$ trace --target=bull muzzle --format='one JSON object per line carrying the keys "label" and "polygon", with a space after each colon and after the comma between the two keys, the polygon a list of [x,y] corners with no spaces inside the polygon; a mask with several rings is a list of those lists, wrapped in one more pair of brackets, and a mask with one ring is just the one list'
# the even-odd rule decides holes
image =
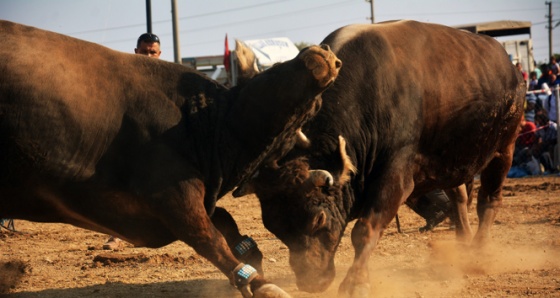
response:
{"label": "bull muzzle", "polygon": [[[312,293],[324,292],[332,283],[335,277],[335,272],[334,259],[332,258],[328,260],[324,265],[321,258],[317,259],[307,255],[291,254],[290,255],[290,265],[296,276],[296,283],[299,290]],[[321,261],[318,263],[313,261]]]}

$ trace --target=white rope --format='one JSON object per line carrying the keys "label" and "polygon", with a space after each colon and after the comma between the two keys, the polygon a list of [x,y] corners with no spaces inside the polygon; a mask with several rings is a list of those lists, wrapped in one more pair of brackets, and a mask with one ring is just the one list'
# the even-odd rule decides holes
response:
{"label": "white rope", "polygon": [[551,87],[539,90],[537,90],[527,91],[527,94],[532,94],[545,93],[549,93],[553,91],[558,90],[560,89],[560,86],[555,86],[557,87]]}

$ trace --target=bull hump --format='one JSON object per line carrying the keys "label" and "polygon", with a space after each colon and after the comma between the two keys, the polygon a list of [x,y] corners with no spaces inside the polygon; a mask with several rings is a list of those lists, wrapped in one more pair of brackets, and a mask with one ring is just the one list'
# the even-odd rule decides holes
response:
{"label": "bull hump", "polygon": [[355,24],[344,27],[337,31],[329,44],[334,52],[337,53],[343,45],[356,38],[363,35],[367,32],[379,31],[383,31],[383,28],[397,24],[409,24],[415,22],[408,20],[399,20],[397,21],[389,21],[381,23],[376,23],[375,25],[369,24]]}
{"label": "bull hump", "polygon": [[371,24],[353,24],[355,25],[350,25],[342,28],[338,31],[336,33],[331,40],[330,44],[331,48],[335,53],[343,47],[346,43],[359,37],[364,33],[373,31],[375,27],[378,29],[387,25],[381,24],[376,24],[372,26]]}
{"label": "bull hump", "polygon": [[355,38],[360,35],[360,33],[365,31],[371,26],[364,24],[357,25],[352,25],[344,27],[336,32],[334,36],[330,36],[332,41],[327,42],[335,53],[339,50],[349,41]]}

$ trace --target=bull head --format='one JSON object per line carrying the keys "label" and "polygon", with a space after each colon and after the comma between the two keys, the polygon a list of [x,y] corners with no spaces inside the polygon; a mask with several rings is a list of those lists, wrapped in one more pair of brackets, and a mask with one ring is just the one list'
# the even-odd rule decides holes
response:
{"label": "bull head", "polygon": [[351,178],[351,174],[356,171],[350,158],[346,152],[346,140],[339,136],[338,152],[340,157],[340,167],[338,171],[331,173],[325,170],[310,170],[308,158],[303,157],[295,158],[283,163],[277,168],[261,168],[258,175],[251,181],[249,189],[255,192],[261,203],[263,222],[266,228],[276,235],[290,250],[290,264],[296,275],[298,287],[302,290],[310,292],[322,292],[332,283],[335,275],[334,256],[337,248],[349,218],[349,211],[344,203],[344,199],[346,188]]}

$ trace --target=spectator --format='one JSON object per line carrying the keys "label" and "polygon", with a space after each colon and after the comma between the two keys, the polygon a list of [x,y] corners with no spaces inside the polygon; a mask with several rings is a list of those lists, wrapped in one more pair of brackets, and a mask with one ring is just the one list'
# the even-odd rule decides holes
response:
{"label": "spectator", "polygon": [[535,68],[534,70],[537,75],[537,77],[536,75],[537,80],[542,76],[542,72],[540,68],[540,67],[537,66],[535,62]]}
{"label": "spectator", "polygon": [[536,105],[544,108],[545,104],[547,104],[550,96],[551,96],[552,92],[548,84],[550,80],[550,76],[551,72],[549,69],[548,65],[542,65],[543,70],[543,74],[538,80],[537,90],[543,91],[537,94],[537,101]]}
{"label": "spectator", "polygon": [[541,109],[542,107],[541,105],[537,105],[537,96],[533,93],[527,93],[526,96],[525,108],[524,119],[530,122],[534,123],[535,121],[534,117],[537,110]]}
{"label": "spectator", "polygon": [[507,177],[520,177],[528,175],[536,175],[541,174],[540,163],[533,157],[531,149],[535,144],[536,140],[536,125],[532,122],[527,120],[523,117],[520,124],[521,130],[516,141],[512,166],[512,170],[515,170],[515,175],[511,170]]}
{"label": "spectator", "polygon": [[519,70],[522,75],[526,85],[527,87],[529,76],[528,78],[528,73],[522,69],[522,67],[521,63],[517,62],[516,65],[517,69]]}
{"label": "spectator", "polygon": [[555,56],[551,56],[550,59],[549,68],[552,73],[553,74],[557,75],[559,71],[560,67],[557,61]]}
{"label": "spectator", "polygon": [[[138,37],[136,48],[134,50],[135,54],[143,55],[154,58],[159,58],[161,54],[160,45],[160,40],[158,36],[154,34],[150,33],[144,33]],[[110,250],[118,249],[122,245],[122,240],[112,235],[103,245],[103,249]]]}
{"label": "spectator", "polygon": [[[558,101],[556,97],[556,92],[551,92],[550,88],[548,93],[548,95],[544,100],[544,108],[547,110],[549,119],[554,122],[558,123],[557,107]],[[554,91],[559,85],[559,81],[556,74],[551,74],[549,75],[549,79],[548,86],[550,86]]]}
{"label": "spectator", "polygon": [[159,58],[161,54],[160,45],[160,40],[158,36],[154,34],[148,33],[144,33],[139,37],[137,41],[137,45],[134,51],[137,54],[145,55],[149,57],[155,58]]}
{"label": "spectator", "polygon": [[538,90],[538,80],[537,73],[536,71],[532,71],[529,75],[529,79],[528,88],[529,91],[536,90]]}
{"label": "spectator", "polygon": [[551,74],[549,77],[549,84],[548,82],[549,87],[556,87],[560,85],[560,73],[559,75],[555,74]]}
{"label": "spectator", "polygon": [[551,121],[548,117],[545,111],[536,114],[535,119],[537,127],[536,138],[536,142],[533,147],[532,151],[534,156],[537,157],[540,162],[544,167],[545,171],[549,173],[555,173],[559,171],[554,164],[553,160],[555,147],[557,144],[557,124]]}
{"label": "spectator", "polygon": [[524,118],[523,117],[520,124],[521,128],[521,129],[515,144],[516,148],[532,148],[536,141],[536,135],[537,127],[534,122],[529,121]]}
{"label": "spectator", "polygon": [[537,89],[544,89],[543,84],[547,84],[549,80],[549,76],[551,72],[549,65],[545,64],[544,63],[541,67],[542,74],[539,78],[538,76],[538,85]]}

